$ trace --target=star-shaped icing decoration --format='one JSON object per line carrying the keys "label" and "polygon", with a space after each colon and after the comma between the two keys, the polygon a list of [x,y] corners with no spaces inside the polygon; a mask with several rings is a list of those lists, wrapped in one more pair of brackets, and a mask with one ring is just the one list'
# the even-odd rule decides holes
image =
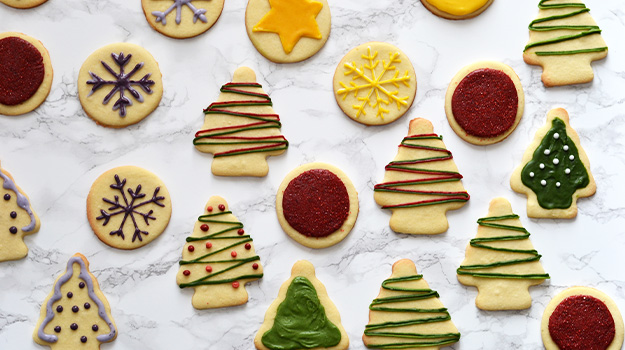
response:
{"label": "star-shaped icing decoration", "polygon": [[253,28],[253,32],[269,32],[278,34],[285,52],[289,54],[297,43],[303,37],[307,37],[317,39],[322,39],[316,18],[324,5],[320,2],[309,0],[269,0],[271,9]]}

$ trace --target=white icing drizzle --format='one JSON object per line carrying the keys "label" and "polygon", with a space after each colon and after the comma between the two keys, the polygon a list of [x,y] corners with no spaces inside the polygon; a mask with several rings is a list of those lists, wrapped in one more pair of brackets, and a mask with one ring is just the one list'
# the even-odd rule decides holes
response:
{"label": "white icing drizzle", "polygon": [[0,167],[0,176],[3,180],[3,188],[14,192],[16,196],[16,202],[19,207],[27,212],[30,218],[30,223],[22,228],[22,231],[26,232],[30,232],[35,228],[36,224],[36,220],[33,212],[31,208],[30,203],[26,197],[20,192],[15,184],[8,175],[7,176]]}

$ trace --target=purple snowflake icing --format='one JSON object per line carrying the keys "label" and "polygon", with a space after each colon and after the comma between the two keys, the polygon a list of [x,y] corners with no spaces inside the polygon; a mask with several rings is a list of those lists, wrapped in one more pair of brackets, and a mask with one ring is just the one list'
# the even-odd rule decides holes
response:
{"label": "purple snowflake icing", "polygon": [[119,110],[120,117],[125,117],[127,107],[133,105],[132,101],[124,94],[127,90],[138,102],[143,102],[144,99],[140,92],[136,90],[133,86],[138,86],[148,94],[152,94],[151,86],[155,84],[154,80],[150,80],[151,73],[148,73],[139,80],[131,80],[131,77],[144,66],[143,62],[136,64],[134,68],[128,73],[124,73],[124,68],[131,58],[132,54],[125,55],[122,51],[119,55],[112,53],[111,56],[113,60],[119,67],[119,73],[115,72],[105,61],[100,61],[104,67],[116,80],[105,80],[94,73],[90,71],[92,79],[86,82],[93,86],[89,96],[99,89],[107,85],[112,85],[112,90],[104,97],[103,104],[107,104],[118,91],[119,97],[113,106],[113,110]]}
{"label": "purple snowflake icing", "polygon": [[174,0],[174,2],[168,9],[163,12],[159,11],[153,11],[152,13],[155,17],[156,22],[160,22],[164,25],[166,25],[166,16],[176,7],[176,23],[179,24],[181,23],[181,16],[182,8],[185,4],[193,13],[193,23],[196,23],[198,19],[205,23],[208,21],[205,15],[207,9],[199,9],[195,7],[192,3],[193,0]]}

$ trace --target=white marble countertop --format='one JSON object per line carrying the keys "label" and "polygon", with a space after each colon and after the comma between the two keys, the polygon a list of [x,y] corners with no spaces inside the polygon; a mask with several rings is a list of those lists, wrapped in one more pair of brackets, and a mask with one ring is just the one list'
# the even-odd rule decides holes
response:
{"label": "white marble countertop", "polygon": [[[42,41],[50,52],[54,71],[53,89],[43,106],[22,117],[0,117],[0,160],[30,197],[42,223],[40,232],[25,239],[31,251],[25,259],[0,264],[0,349],[17,350],[43,349],[31,339],[42,303],[70,256],[79,251],[87,256],[112,309],[120,337],[101,349],[253,349],[252,340],[267,310],[297,259],[310,259],[339,310],[353,349],[365,348],[360,338],[368,321],[368,304],[377,296],[381,282],[389,276],[392,263],[401,258],[411,258],[432,288],[438,291],[463,337],[450,349],[541,349],[540,322],[545,305],[557,292],[574,285],[593,286],[609,294],[625,312],[625,283],[622,270],[625,265],[625,207],[623,203],[625,163],[625,41],[624,0],[585,1],[611,51],[606,59],[594,63],[595,80],[590,84],[546,89],[540,81],[541,68],[524,64],[521,53],[528,38],[527,24],[537,15],[537,1],[496,0],[485,13],[471,20],[455,22],[435,17],[416,0],[381,1],[347,0],[330,2],[333,24],[329,41],[319,53],[303,63],[279,65],[268,61],[254,49],[244,29],[245,0],[228,0],[220,20],[206,33],[190,40],[172,40],[152,30],[145,19],[139,1],[105,0],[94,1],[54,0],[32,10],[16,10],[0,4],[0,31],[21,31]],[[438,236],[411,236],[393,233],[388,226],[389,213],[373,202],[373,185],[383,180],[383,167],[395,156],[397,144],[406,134],[410,118],[427,117],[452,151],[471,199],[465,207],[448,213],[451,229]],[[203,109],[216,99],[220,89],[240,64],[253,67],[283,121],[282,132],[291,143],[285,155],[269,158],[270,172],[266,178],[220,178],[210,174],[211,156],[197,151],[192,144],[193,134],[203,125]],[[266,276],[248,286],[250,301],[241,307],[199,311],[191,306],[192,290],[180,290],[175,282],[182,246],[210,195],[222,195],[252,236]],[[475,308],[476,288],[461,286],[455,276],[469,240],[475,236],[478,218],[486,215],[489,201],[498,195],[508,198],[529,232],[551,280],[532,288],[533,307],[525,311],[487,312]],[[566,108],[588,154],[599,191],[593,197],[579,200],[579,216],[573,220],[538,220],[526,218],[525,197],[511,191],[508,180],[537,128],[544,124],[547,111],[555,107]],[[160,64],[164,82],[164,96],[158,109],[140,124],[118,130],[98,126],[82,111],[75,86],[79,68],[90,53],[103,46],[121,40],[145,46]],[[341,244],[322,250],[306,249],[288,238],[279,226],[274,209],[275,192],[285,174],[298,165],[318,160],[340,166],[353,181],[360,195],[360,215],[353,230]],[[159,175],[171,192],[174,216],[163,235],[147,246],[134,251],[120,251],[104,245],[92,233],[85,214],[85,198],[94,179],[107,169],[126,164],[144,167]],[[405,116],[385,127],[365,127],[345,117],[334,101],[331,80],[337,63],[349,49],[368,41],[387,41],[405,51],[415,67],[418,83],[416,102]],[[448,124],[443,109],[444,93],[453,75],[464,65],[483,59],[499,60],[513,67],[521,79],[526,95],[525,114],[516,131],[502,143],[485,147],[472,146],[457,137]]]}

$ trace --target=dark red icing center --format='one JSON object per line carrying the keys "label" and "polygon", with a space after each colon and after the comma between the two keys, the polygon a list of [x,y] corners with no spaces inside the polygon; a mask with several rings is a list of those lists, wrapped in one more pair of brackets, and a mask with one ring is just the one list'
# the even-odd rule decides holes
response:
{"label": "dark red icing center", "polygon": [[324,169],[313,169],[304,172],[292,180],[284,191],[282,207],[285,219],[298,232],[308,237],[325,237],[338,230],[348,217],[350,204],[348,193],[344,183],[333,173]]}
{"label": "dark red icing center", "polygon": [[564,299],[556,308],[549,319],[549,332],[553,340],[561,350],[605,350],[613,341],[615,334],[615,326],[613,318],[606,305],[600,300],[591,296],[585,295],[575,295]]}
{"label": "dark red icing center", "polygon": [[458,85],[453,94],[451,104],[454,118],[463,130],[469,135],[480,137],[493,137],[503,134],[514,125],[518,108],[518,96],[515,85],[509,76],[502,71],[488,68],[482,68],[469,73]]}
{"label": "dark red icing center", "polygon": [[34,95],[43,81],[45,71],[42,56],[38,49],[26,40],[16,37],[8,37],[0,40],[0,104],[12,106],[17,105],[26,101]]}

